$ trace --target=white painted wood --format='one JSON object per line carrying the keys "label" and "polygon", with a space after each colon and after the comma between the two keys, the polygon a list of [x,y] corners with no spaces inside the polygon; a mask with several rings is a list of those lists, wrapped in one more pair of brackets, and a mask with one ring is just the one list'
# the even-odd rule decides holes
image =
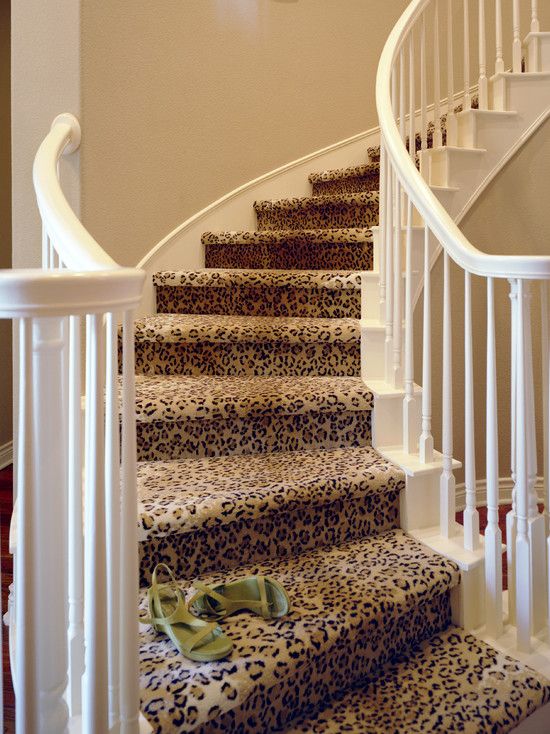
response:
{"label": "white painted wood", "polygon": [[502,9],[502,0],[495,0],[495,41],[496,49],[495,72],[496,74],[504,72],[503,43]]}
{"label": "white painted wood", "polygon": [[478,31],[479,53],[479,78],[478,82],[479,100],[479,109],[484,110],[488,109],[488,89],[487,66],[486,37],[485,2],[485,0],[478,0]]}
{"label": "white painted wood", "polygon": [[520,0],[512,0],[513,8],[513,26],[512,31],[513,35],[512,56],[512,71],[515,73],[521,73],[522,69],[522,46],[520,34]]}
{"label": "white painted wood", "polygon": [[407,203],[406,265],[405,288],[405,360],[404,379],[405,395],[403,403],[403,448],[408,454],[416,453],[418,449],[418,434],[416,430],[415,419],[417,412],[414,391],[414,368],[413,299],[412,276],[412,231],[413,213],[412,202],[408,198]]}
{"label": "white painted wood", "polygon": [[430,232],[427,226],[424,226],[424,270],[423,335],[422,378],[423,389],[422,400],[422,431],[419,442],[419,453],[421,462],[425,464],[432,462],[434,453],[434,444],[432,432],[432,376],[431,325],[432,321],[431,308],[431,285],[430,262]]}
{"label": "white painted wood", "polygon": [[[379,296],[379,317],[382,322],[385,322],[386,312],[386,292],[387,288],[386,269],[386,230],[388,222],[387,215],[387,211],[389,199],[388,194],[386,171],[386,156],[383,138],[381,139],[380,154],[380,181],[379,186],[380,194],[379,198],[380,202],[379,209],[379,228],[382,245],[377,248],[378,253],[379,281],[380,285]],[[369,314],[362,312],[362,318],[366,318]]]}
{"label": "white painted wood", "polygon": [[384,247],[385,251],[386,271],[386,306],[384,360],[385,378],[388,383],[392,383],[393,355],[393,312],[394,282],[393,271],[394,267],[393,258],[394,218],[395,220],[394,212],[395,202],[394,191],[395,177],[392,166],[388,166],[386,184],[387,189],[386,226]]}
{"label": "white painted wood", "polygon": [[426,14],[423,13],[420,26],[420,72],[421,90],[420,112],[421,151],[427,150],[427,128],[428,124],[427,107],[427,73],[426,50]]}
{"label": "white painted wood", "polygon": [[503,631],[502,586],[502,533],[500,529],[498,515],[499,497],[498,431],[496,337],[494,298],[494,281],[490,277],[487,281],[487,345],[486,378],[487,382],[486,393],[486,475],[487,499],[487,525],[485,531],[485,569],[486,625],[488,635],[493,638],[498,638]]}
{"label": "white painted wood", "polygon": [[531,22],[530,31],[533,33],[538,33],[540,30],[540,24],[538,16],[538,0],[531,0]]}
{"label": "white painted wood", "polygon": [[73,315],[70,319],[69,346],[69,354],[68,419],[69,423],[68,438],[68,546],[70,550],[68,561],[68,603],[69,625],[68,631],[69,663],[67,700],[71,717],[82,715],[82,678],[84,670],[84,585],[83,581],[84,563],[83,510],[82,500],[83,494],[82,476],[83,462],[82,447],[81,364],[81,318]]}
{"label": "white painted wood", "polygon": [[401,207],[402,193],[400,185],[395,175],[394,180],[394,204],[395,208],[393,252],[393,312],[392,321],[393,325],[392,338],[392,345],[393,349],[392,362],[391,384],[396,388],[400,388],[403,384],[402,361],[402,323],[403,315],[402,311],[401,280],[402,275],[401,252],[402,245],[401,236],[401,227],[402,211]]}
{"label": "white painted wood", "polygon": [[453,146],[457,144],[457,124],[455,112],[454,77],[454,73],[455,69],[454,65],[453,34],[453,4],[452,0],[447,0],[447,37],[446,41],[447,45],[447,135],[446,139],[447,145]]}
{"label": "white painted wood", "polygon": [[106,546],[105,467],[104,443],[105,439],[104,391],[105,385],[105,334],[102,315],[91,315],[87,318],[86,433],[85,470],[86,474],[85,543],[85,667],[83,691],[83,734],[94,734],[100,731],[105,732],[109,731],[108,698],[108,640]]}
{"label": "white painted wood", "polygon": [[439,12],[440,0],[434,0],[433,4],[434,10],[434,108],[434,124],[433,147],[440,147],[442,144],[441,119],[441,70],[440,37],[440,19]]}
{"label": "white painted wood", "polygon": [[452,324],[451,301],[450,268],[450,258],[446,251],[444,257],[443,327],[442,398],[442,428],[443,468],[440,481],[440,529],[442,537],[451,538],[456,534],[455,507],[455,478],[453,472],[453,417],[452,394]]}
{"label": "white painted wood", "polygon": [[121,528],[121,567],[124,571],[121,589],[121,620],[120,653],[121,665],[120,698],[121,734],[136,734],[140,731],[139,714],[139,682],[136,672],[139,668],[138,635],[138,623],[135,611],[138,607],[138,556],[136,552],[137,542],[137,524],[135,520],[137,513],[136,459],[135,390],[134,313],[128,309],[123,316],[123,368],[122,411],[122,465]]}
{"label": "white painted wood", "polygon": [[545,532],[547,537],[546,548],[547,565],[546,570],[546,581],[548,585],[548,591],[546,600],[548,613],[547,620],[547,626],[550,630],[550,521],[550,440],[550,340],[549,336],[550,316],[550,303],[548,282],[541,282],[541,356],[543,399],[543,493],[545,510],[544,514],[545,522]]}
{"label": "white painted wood", "polygon": [[464,43],[463,69],[464,85],[463,109],[469,109],[471,106],[470,81],[470,31],[469,8],[469,0],[463,0],[463,21]]}
{"label": "white painted wood", "polygon": [[464,513],[464,537],[465,547],[472,552],[477,549],[479,542],[479,515],[477,511],[475,491],[476,481],[475,450],[475,428],[474,388],[473,346],[472,339],[472,308],[471,275],[465,271],[464,277],[465,281],[464,302],[465,346],[464,350],[465,360],[464,376],[465,416],[464,436],[465,446],[465,469],[466,507]]}

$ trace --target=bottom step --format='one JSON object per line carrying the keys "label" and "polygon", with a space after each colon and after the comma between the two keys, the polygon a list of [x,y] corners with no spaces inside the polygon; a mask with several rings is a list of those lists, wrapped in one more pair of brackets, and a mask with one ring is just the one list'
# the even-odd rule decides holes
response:
{"label": "bottom step", "polygon": [[379,734],[386,731],[395,734],[427,734],[431,732],[466,732],[470,734],[503,733],[511,731],[550,699],[550,681],[514,660],[498,652],[475,637],[457,628],[452,628],[423,643],[411,652],[395,659],[376,680],[366,683],[332,701],[327,707],[308,718],[303,718],[287,730],[287,734],[342,734],[347,731],[356,734]]}

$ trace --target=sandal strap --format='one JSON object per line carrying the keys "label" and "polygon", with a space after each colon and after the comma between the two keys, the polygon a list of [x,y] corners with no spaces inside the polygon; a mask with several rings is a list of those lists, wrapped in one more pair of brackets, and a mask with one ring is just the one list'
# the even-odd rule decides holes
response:
{"label": "sandal strap", "polygon": [[214,599],[220,606],[220,610],[211,609],[205,610],[204,614],[210,617],[214,617],[219,619],[225,616],[231,609],[246,608],[258,610],[265,618],[269,617],[269,608],[271,605],[267,598],[267,594],[266,581],[264,576],[256,576],[260,595],[260,600],[236,599],[228,598],[207,585],[199,581],[195,582],[194,586],[198,591],[189,602],[189,609],[203,596]]}
{"label": "sandal strap", "polygon": [[182,647],[185,651],[191,652],[195,647],[201,646],[199,645],[204,639],[204,638],[213,633],[218,626],[216,622],[214,622],[205,624],[205,626],[200,628]]}
{"label": "sandal strap", "polygon": [[[152,581],[151,586],[148,591],[149,618],[140,618],[140,622],[154,625],[163,624],[172,624],[180,621],[181,616],[187,615],[187,611],[183,595],[171,569],[165,563],[159,563],[155,568],[152,575]],[[169,615],[163,615],[162,608],[161,600],[166,600],[170,599],[176,602],[175,610]],[[167,582],[158,583],[157,578],[158,569],[164,569],[171,579]],[[157,616],[155,612],[155,605],[160,611],[162,616]]]}

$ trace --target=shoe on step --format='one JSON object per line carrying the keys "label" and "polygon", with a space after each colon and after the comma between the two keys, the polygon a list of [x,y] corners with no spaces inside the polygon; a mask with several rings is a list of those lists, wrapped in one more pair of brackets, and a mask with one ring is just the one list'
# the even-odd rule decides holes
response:
{"label": "shoe on step", "polygon": [[266,618],[277,618],[286,615],[290,608],[290,600],[287,593],[279,582],[265,576],[250,576],[227,584],[221,584],[214,586],[209,586],[200,582],[195,582],[194,586],[198,592],[190,599],[188,607],[190,612],[200,618],[210,620],[218,620],[236,612],[243,610],[252,611]]}

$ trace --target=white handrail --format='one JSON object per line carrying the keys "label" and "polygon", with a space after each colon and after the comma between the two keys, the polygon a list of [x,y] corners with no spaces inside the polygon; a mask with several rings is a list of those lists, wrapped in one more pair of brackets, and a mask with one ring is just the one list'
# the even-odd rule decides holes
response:
{"label": "white handrail", "polygon": [[385,45],[379,64],[376,83],[376,101],[381,131],[386,149],[402,186],[423,219],[443,247],[457,264],[470,273],[487,277],[506,278],[550,279],[550,257],[544,256],[510,255],[495,255],[484,253],[473,245],[460,230],[428,185],[409,156],[403,142],[392,110],[391,93],[391,82],[392,70],[411,28],[432,0],[413,0],[394,27]]}

